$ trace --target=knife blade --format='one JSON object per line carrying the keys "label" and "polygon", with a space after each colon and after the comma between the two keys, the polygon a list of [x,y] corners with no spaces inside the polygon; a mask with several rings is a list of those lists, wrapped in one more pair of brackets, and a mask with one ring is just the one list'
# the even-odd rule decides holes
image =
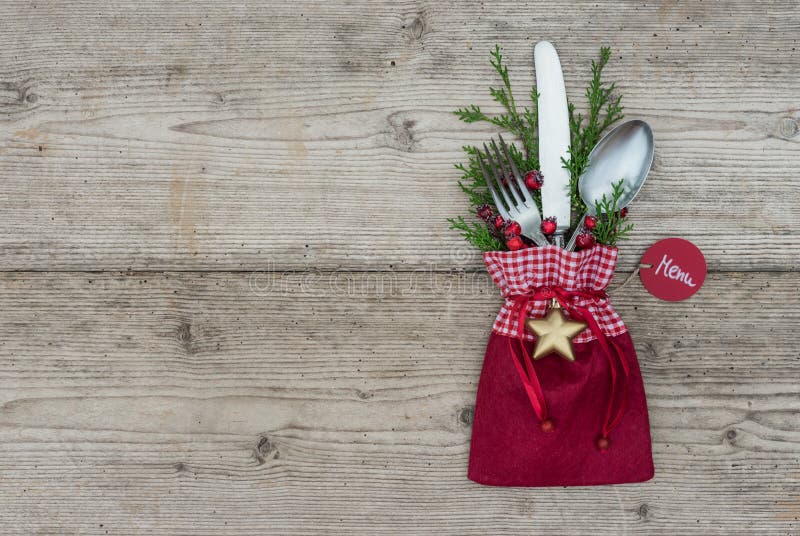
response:
{"label": "knife blade", "polygon": [[556,50],[550,42],[542,41],[534,46],[534,60],[538,97],[539,161],[544,180],[541,190],[543,217],[555,217],[557,226],[553,242],[563,247],[563,236],[570,226],[571,209],[570,194],[570,173],[563,166],[561,159],[569,160],[570,135],[566,94],[561,66]]}

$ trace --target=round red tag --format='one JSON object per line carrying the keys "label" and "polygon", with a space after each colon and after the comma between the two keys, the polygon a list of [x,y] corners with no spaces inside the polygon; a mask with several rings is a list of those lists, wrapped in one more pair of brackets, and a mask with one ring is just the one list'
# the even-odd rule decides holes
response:
{"label": "round red tag", "polygon": [[641,264],[652,266],[647,268],[640,268],[640,277],[644,286],[651,294],[660,299],[668,301],[679,301],[689,298],[699,290],[706,278],[707,270],[705,259],[701,251],[693,244],[686,240],[678,238],[669,238],[657,242],[648,249],[642,257]]}

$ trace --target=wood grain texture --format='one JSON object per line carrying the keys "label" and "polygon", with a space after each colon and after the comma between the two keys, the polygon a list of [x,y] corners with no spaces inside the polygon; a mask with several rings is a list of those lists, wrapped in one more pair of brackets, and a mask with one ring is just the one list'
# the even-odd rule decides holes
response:
{"label": "wood grain texture", "polygon": [[[578,489],[498,489],[478,486],[465,479],[471,412],[487,331],[499,301],[486,275],[340,273],[321,274],[94,274],[5,274],[0,280],[0,402],[0,503],[0,516],[9,532],[108,533],[143,532],[225,534],[265,531],[290,534],[365,533],[520,534],[584,533],[596,526],[614,534],[795,534],[800,506],[797,359],[799,347],[793,331],[800,318],[795,302],[800,285],[798,273],[714,275],[689,303],[668,304],[649,299],[639,286],[611,292],[636,341],[648,391],[657,474],[654,482],[639,485]],[[746,315],[730,303],[752,303]]]}
{"label": "wood grain texture", "polygon": [[[800,4],[793,1],[640,2],[494,1],[217,2],[68,0],[59,2],[0,2],[0,525],[2,534],[549,534],[797,534],[800,514],[800,347],[795,336],[800,277],[798,39]],[[461,145],[484,141],[493,131],[457,122],[450,111],[473,102],[490,111],[488,50],[502,43],[519,97],[533,84],[532,46],[539,38],[554,41],[561,55],[569,95],[582,109],[590,62],[604,43],[615,51],[606,72],[624,94],[627,116],[648,120],[657,140],[655,167],[631,211],[637,229],[621,251],[620,280],[655,239],[682,235],[701,246],[713,274],[689,302],[668,305],[651,299],[636,281],[611,295],[633,334],[648,391],[657,475],[651,483],[597,488],[509,489],[481,487],[466,480],[472,408],[486,339],[499,302],[476,254],[447,225],[445,218],[467,211],[452,164],[462,160]]]}
{"label": "wood grain texture", "polygon": [[0,234],[3,269],[242,269],[326,267],[374,268],[465,265],[452,251],[462,249],[462,240],[446,226],[445,218],[468,210],[452,163],[463,160],[461,145],[485,140],[490,133],[484,126],[460,124],[450,111],[471,102],[493,108],[486,87],[494,82],[487,53],[496,42],[504,44],[521,100],[533,83],[532,44],[541,37],[559,44],[569,95],[581,109],[590,63],[602,43],[614,47],[607,75],[619,83],[628,115],[651,121],[657,139],[656,164],[632,214],[638,227],[622,259],[628,269],[654,237],[681,235],[699,243],[714,270],[794,270],[800,253],[797,136],[800,6],[795,1],[658,3],[610,2],[395,2],[189,3],[172,1],[135,3],[67,2],[58,5],[4,2],[0,26],[0,207],[9,217]]}

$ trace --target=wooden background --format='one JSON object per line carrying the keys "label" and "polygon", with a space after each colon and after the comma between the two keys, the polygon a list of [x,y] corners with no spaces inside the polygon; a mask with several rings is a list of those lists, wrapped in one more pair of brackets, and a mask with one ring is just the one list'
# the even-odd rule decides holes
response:
{"label": "wooden background", "polygon": [[[797,341],[800,238],[799,141],[800,3],[788,1],[604,2],[431,1],[137,2],[4,0],[0,6],[0,525],[2,534],[770,534],[800,533],[800,346]],[[502,43],[521,99],[533,82],[532,47],[538,39],[551,39],[560,50],[569,96],[582,108],[590,61],[603,43],[615,50],[607,72],[624,93],[627,117],[649,120],[658,139],[654,170],[631,212],[637,230],[622,248],[617,287],[649,244],[668,235],[689,238],[705,252],[711,273],[701,292],[684,304],[657,303],[637,282],[611,293],[637,344],[650,404],[656,475],[650,483],[597,488],[513,489],[482,487],[465,479],[472,409],[485,343],[499,300],[476,255],[447,225],[444,218],[467,211],[452,164],[462,159],[461,144],[487,139],[490,128],[459,124],[450,111],[473,102],[490,110],[488,50]]]}

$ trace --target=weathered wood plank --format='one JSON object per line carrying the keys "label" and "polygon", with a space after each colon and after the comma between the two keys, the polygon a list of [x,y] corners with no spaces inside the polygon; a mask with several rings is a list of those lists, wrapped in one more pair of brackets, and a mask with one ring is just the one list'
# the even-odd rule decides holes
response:
{"label": "weathered wood plank", "polygon": [[286,534],[360,534],[441,532],[445,534],[582,534],[599,525],[614,534],[787,534],[796,532],[800,492],[800,447],[796,336],[799,274],[717,274],[688,303],[668,304],[649,298],[637,282],[611,294],[635,337],[649,395],[657,473],[653,483],[605,488],[534,490],[482,488],[466,480],[470,414],[488,329],[499,301],[485,274],[335,272],[279,274],[128,273],[122,274],[5,273],[0,278],[0,518],[8,533],[160,533],[239,534],[261,530]]}
{"label": "weathered wood plank", "polygon": [[[796,2],[491,2],[166,2],[108,3],[72,0],[60,3],[3,2],[0,8],[0,366],[0,519],[3,534],[254,534],[395,534],[399,533],[486,534],[796,534],[800,510],[797,310],[798,186],[797,36],[800,7]],[[483,141],[491,131],[455,122],[449,111],[472,102],[488,106],[486,52],[497,42],[505,45],[520,95],[531,85],[530,48],[539,37],[553,40],[561,51],[569,93],[581,107],[589,62],[603,43],[616,50],[607,72],[625,94],[628,115],[652,122],[658,141],[655,168],[633,211],[638,228],[623,250],[621,267],[630,270],[646,246],[662,236],[683,235],[701,246],[714,273],[696,298],[681,304],[656,303],[636,283],[612,294],[637,343],[649,397],[657,475],[651,484],[583,489],[493,489],[470,484],[465,478],[472,405],[486,337],[499,302],[475,255],[443,222],[466,208],[452,169],[463,143]]]}
{"label": "weathered wood plank", "polygon": [[153,269],[203,270],[364,267],[480,266],[476,257],[462,258],[463,244],[443,220],[467,210],[451,163],[461,160],[460,145],[483,140],[491,133],[483,127],[460,125],[448,112],[473,101],[491,108],[485,87],[493,80],[486,53],[496,41],[505,45],[521,97],[532,83],[531,44],[540,37],[558,43],[571,96],[581,105],[590,62],[602,42],[613,46],[616,55],[607,72],[624,93],[629,116],[651,121],[657,136],[657,160],[649,182],[632,210],[638,227],[621,260],[630,269],[648,244],[660,237],[681,235],[703,248],[713,270],[795,270],[800,247],[798,196],[798,103],[795,74],[800,67],[796,44],[800,6],[795,2],[670,2],[648,5],[626,2],[493,2],[489,4],[450,1],[442,3],[390,2],[221,4],[209,2],[148,2],[135,5],[82,2],[33,6],[26,2],[4,2],[0,26],[0,209],[7,216],[0,232],[0,270],[88,270]]}

